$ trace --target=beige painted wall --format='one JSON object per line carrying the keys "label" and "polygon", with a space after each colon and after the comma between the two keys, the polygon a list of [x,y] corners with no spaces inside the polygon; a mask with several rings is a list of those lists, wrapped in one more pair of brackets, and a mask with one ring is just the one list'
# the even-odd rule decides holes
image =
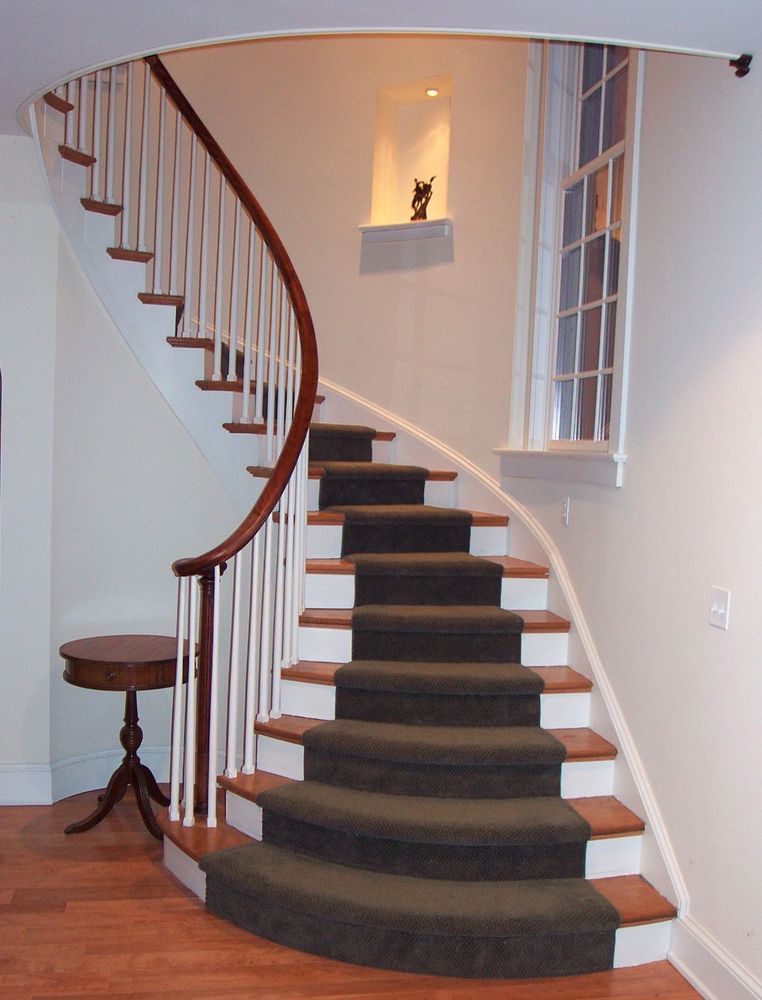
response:
{"label": "beige painted wall", "polygon": [[[275,40],[188,51],[165,57],[170,70],[259,198],[280,233],[302,279],[315,319],[323,375],[425,428],[496,473],[498,465],[490,449],[504,436],[510,369],[518,235],[526,58],[526,45],[520,41],[432,37]],[[358,225],[370,222],[377,89],[381,87],[451,72],[453,83],[448,210],[454,221],[453,259],[440,261],[440,248],[417,242],[376,256],[362,261]]]}
{"label": "beige painted wall", "polygon": [[[762,118],[762,76],[737,80],[723,61],[651,53],[647,58],[633,319],[631,385],[625,480],[622,490],[518,479],[506,480],[509,489],[536,513],[559,545],[656,794],[690,894],[690,915],[761,980],[760,906],[762,822],[762,631],[760,627],[762,538],[759,495],[762,484],[762,398],[758,384],[762,363],[762,169],[759,122]],[[732,590],[730,631],[720,631],[707,624],[712,584]],[[561,500],[571,495],[571,525],[561,527]]]}

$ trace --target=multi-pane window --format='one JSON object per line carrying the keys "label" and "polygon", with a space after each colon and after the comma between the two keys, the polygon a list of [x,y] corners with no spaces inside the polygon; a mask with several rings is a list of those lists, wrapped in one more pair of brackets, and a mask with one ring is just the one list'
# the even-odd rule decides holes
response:
{"label": "multi-pane window", "polygon": [[576,146],[575,169],[562,183],[562,214],[554,364],[552,374],[552,441],[606,442],[609,434],[622,219],[629,49],[617,46],[584,45],[578,71],[576,109]]}

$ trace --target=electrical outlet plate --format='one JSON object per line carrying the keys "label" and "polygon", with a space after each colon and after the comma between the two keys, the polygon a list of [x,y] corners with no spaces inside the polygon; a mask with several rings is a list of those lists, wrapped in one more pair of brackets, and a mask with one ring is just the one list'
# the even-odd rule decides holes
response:
{"label": "electrical outlet plate", "polygon": [[562,502],[562,515],[561,519],[563,525],[568,526],[570,521],[570,497],[566,497]]}
{"label": "electrical outlet plate", "polygon": [[711,590],[709,620],[709,624],[715,627],[725,630],[729,628],[730,591],[719,587],[713,586]]}

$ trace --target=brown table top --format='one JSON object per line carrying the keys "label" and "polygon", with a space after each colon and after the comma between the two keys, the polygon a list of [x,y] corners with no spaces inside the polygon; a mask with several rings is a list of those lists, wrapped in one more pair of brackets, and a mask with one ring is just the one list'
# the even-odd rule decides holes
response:
{"label": "brown table top", "polygon": [[[80,687],[109,690],[141,690],[171,686],[174,682],[177,649],[175,636],[139,635],[112,635],[83,638],[64,643],[58,652],[66,662],[64,677],[68,682]],[[185,648],[185,658],[187,670],[188,646],[186,641]]]}

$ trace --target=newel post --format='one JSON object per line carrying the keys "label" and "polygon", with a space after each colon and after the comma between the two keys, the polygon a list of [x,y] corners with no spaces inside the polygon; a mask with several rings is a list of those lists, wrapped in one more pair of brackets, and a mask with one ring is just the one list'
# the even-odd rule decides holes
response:
{"label": "newel post", "polygon": [[210,760],[209,731],[212,689],[212,661],[215,585],[213,570],[199,576],[200,600],[197,665],[197,714],[196,739],[195,812],[206,813],[208,805],[208,783]]}

